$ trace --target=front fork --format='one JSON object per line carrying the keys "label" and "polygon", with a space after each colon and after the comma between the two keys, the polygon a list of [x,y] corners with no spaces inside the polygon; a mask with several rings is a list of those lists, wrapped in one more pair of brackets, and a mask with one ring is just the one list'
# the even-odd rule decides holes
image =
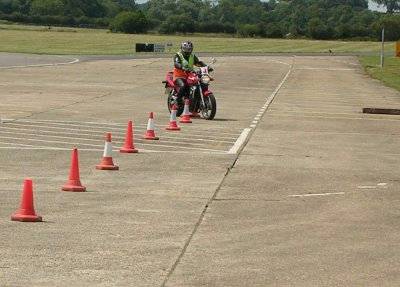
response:
{"label": "front fork", "polygon": [[205,107],[205,103],[204,99],[203,90],[200,84],[199,83],[198,88],[200,96],[203,106],[204,107]]}
{"label": "front fork", "polygon": [[[201,103],[204,108],[206,104],[205,103],[203,91],[202,87],[199,83],[197,86],[193,87],[192,88],[191,92],[191,96],[193,103],[193,109],[197,106],[197,102]],[[197,99],[196,96],[197,90],[200,97],[200,99]]]}

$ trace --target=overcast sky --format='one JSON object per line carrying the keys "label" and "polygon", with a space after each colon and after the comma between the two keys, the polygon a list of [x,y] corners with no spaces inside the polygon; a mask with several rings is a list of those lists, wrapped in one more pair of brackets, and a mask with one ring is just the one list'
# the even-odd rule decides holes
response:
{"label": "overcast sky", "polygon": [[384,11],[385,11],[385,9],[381,7],[380,7],[375,3],[373,1],[369,1],[369,5],[371,10]]}

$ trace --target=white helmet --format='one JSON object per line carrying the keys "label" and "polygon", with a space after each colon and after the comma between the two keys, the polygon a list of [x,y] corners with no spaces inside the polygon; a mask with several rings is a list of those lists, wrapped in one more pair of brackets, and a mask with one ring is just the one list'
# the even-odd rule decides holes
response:
{"label": "white helmet", "polygon": [[181,45],[181,51],[188,54],[192,53],[193,49],[193,45],[192,42],[188,41],[184,42],[182,42]]}

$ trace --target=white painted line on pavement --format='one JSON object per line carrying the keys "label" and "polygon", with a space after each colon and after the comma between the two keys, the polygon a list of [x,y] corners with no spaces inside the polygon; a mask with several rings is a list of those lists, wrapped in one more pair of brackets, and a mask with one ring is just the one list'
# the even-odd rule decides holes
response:
{"label": "white painted line on pavement", "polygon": [[[4,142],[0,142],[0,144],[5,145],[9,145],[18,147],[22,146],[23,147],[38,147],[34,145],[25,144],[17,143]],[[46,147],[47,149],[47,146]]]}
{"label": "white painted line on pavement", "polygon": [[[35,127],[43,129],[58,130],[63,130],[59,132],[53,132],[62,134],[67,132],[61,132],[64,131],[73,131],[95,133],[91,136],[96,136],[100,135],[106,131],[105,129],[100,129],[96,131],[95,128],[91,129],[72,128],[68,128],[61,126],[62,127],[56,126],[58,127],[49,126],[41,124],[33,124],[25,125],[20,122],[13,122],[6,124],[8,125],[3,127],[6,129],[10,129],[10,126],[22,126],[26,128],[29,127]],[[179,140],[179,142],[190,141],[218,142],[234,143],[234,138],[230,138],[232,140],[227,140],[228,138],[222,137],[216,137],[201,135],[196,135],[199,136],[204,137],[204,139],[193,138],[189,137],[171,136],[174,134],[169,133],[165,133],[163,136],[164,139]],[[112,132],[115,136],[119,137],[123,137],[125,133],[120,129],[122,131],[112,131],[112,129],[107,129],[107,130]],[[134,128],[135,135],[138,135],[137,131],[145,131],[140,129]],[[213,138],[209,140],[207,137]],[[79,134],[85,135],[82,133],[76,133]],[[32,130],[31,128],[26,130]],[[89,136],[89,134],[85,134]],[[174,141],[169,141],[172,142]]]}
{"label": "white painted line on pavement", "polygon": [[310,194],[304,194],[292,195],[288,195],[288,197],[305,197],[322,196],[339,195],[343,195],[346,193],[344,192],[334,192],[332,193],[326,193]]}
{"label": "white painted line on pavement", "polygon": [[14,121],[14,119],[2,118],[0,116],[0,124],[4,124],[9,122],[10,121]]}
{"label": "white painted line on pavement", "polygon": [[7,69],[20,68],[37,67],[48,67],[52,66],[67,65],[78,63],[80,60],[76,58],[75,57],[72,61],[68,62],[59,63],[47,64],[42,64],[26,65],[14,66],[10,66],[0,67],[0,69]]}
{"label": "white painted line on pavement", "polygon": [[[58,141],[54,140],[47,140],[35,139],[23,137],[24,138],[19,137],[15,137],[1,136],[1,138],[6,139],[18,140],[25,141],[42,142],[46,143],[65,144],[76,145],[79,143],[75,142]],[[80,143],[78,144],[81,145],[97,147],[103,147],[103,145],[97,145],[85,143],[84,144]]]}
{"label": "white painted line on pavement", "polygon": [[262,108],[263,111],[260,116],[257,115],[252,122],[249,128],[244,129],[238,139],[229,151],[228,153],[238,153],[244,145],[246,143],[247,139],[250,135],[251,130],[255,128],[256,128],[259,119],[263,116],[270,105],[281,88],[288,78],[291,73],[293,69],[293,65],[292,65],[287,64],[291,67],[290,68],[280,83],[272,93],[270,96],[266,98],[266,101]]}
{"label": "white painted line on pavement", "polygon": [[[39,146],[34,146],[30,147],[28,144],[25,148],[24,146],[19,147],[13,146],[5,147],[1,147],[0,145],[0,150],[39,150],[50,151],[54,150],[61,151],[71,151],[72,148],[63,148]],[[139,152],[142,153],[165,153],[184,154],[193,153],[190,151],[182,151],[160,150],[150,150],[139,148]],[[198,151],[203,154],[226,155],[226,152],[221,151],[217,152],[209,151]],[[102,149],[79,148],[79,152],[80,151],[102,152],[104,150]],[[118,149],[113,149],[113,152],[117,152],[120,150]]]}
{"label": "white painted line on pavement", "polygon": [[[27,127],[41,127],[49,129],[71,130],[73,131],[96,132],[96,130],[103,133],[106,129],[116,134],[125,134],[126,128],[121,127],[124,125],[120,125],[120,127],[96,127],[78,124],[67,123],[47,122],[43,123],[40,121],[35,121],[19,120],[12,122],[8,123],[8,125],[15,125]],[[197,140],[196,137],[201,137],[206,139],[199,139],[205,141],[225,141],[233,143],[238,133],[229,135],[235,135],[235,137],[229,136],[224,136],[223,133],[215,132],[219,134],[218,136],[213,136],[209,131],[205,131],[210,135],[189,134],[185,133],[188,137],[183,137],[179,134],[179,140]],[[139,128],[135,126],[133,131],[145,131],[145,128]],[[173,139],[175,138],[172,133],[168,133],[169,136],[164,136],[164,138],[169,138]],[[64,126],[78,127],[76,128],[69,128]],[[25,125],[22,123],[29,123],[29,125]],[[90,130],[81,128],[90,128]],[[212,138],[208,140],[207,138]]]}
{"label": "white painted line on pavement", "polygon": [[[55,138],[76,140],[77,142],[82,141],[93,141],[98,142],[102,138],[98,135],[85,134],[77,133],[66,133],[46,131],[37,131],[36,129],[36,133],[32,133],[24,132],[24,135],[32,136],[36,136],[38,138],[42,137]],[[226,141],[214,140],[208,140],[194,139],[190,141],[187,139],[172,138],[173,139],[179,139],[179,141],[167,140],[164,142],[170,143],[174,143],[183,145],[183,144],[195,146],[204,146],[205,143],[201,143],[201,141],[214,142],[224,143]],[[19,128],[5,127],[0,128],[0,133],[9,134],[15,134],[20,135],[16,132],[10,131],[4,131],[7,130],[12,130],[29,131],[31,132],[35,130],[29,129]],[[114,136],[114,139],[123,139],[122,135],[120,136]],[[122,141],[114,140],[113,143],[122,143]],[[134,140],[137,141],[142,141],[141,137]],[[93,138],[82,137],[78,136],[84,136],[86,135]],[[162,139],[166,138],[168,139],[172,137],[167,137],[163,136]],[[70,135],[79,135],[75,138]],[[60,136],[67,134],[69,136]],[[226,143],[232,143],[231,141]],[[54,135],[49,135],[49,133],[52,134]]]}
{"label": "white painted line on pavement", "polygon": [[272,59],[268,61],[273,62],[285,65],[290,66],[292,65],[290,64],[282,61],[276,60],[272,60]]}
{"label": "white painted line on pavement", "polygon": [[[81,127],[84,126],[93,127],[93,125],[96,125],[101,126],[97,128],[105,128],[105,126],[112,126],[114,129],[124,131],[126,130],[126,124],[128,123],[112,123],[96,122],[74,121],[49,120],[38,119],[38,120],[19,119],[15,121],[21,122],[32,123],[43,123],[41,124],[47,123],[51,125],[62,125],[62,126],[66,125],[77,126]],[[207,129],[207,132],[216,133],[226,135],[236,136],[238,135],[237,131],[236,133],[228,132],[214,131]],[[143,127],[144,130],[147,126],[147,124],[139,124],[138,125],[136,121],[133,121],[135,129],[136,128]],[[222,127],[214,126],[213,129],[218,128],[224,128]],[[195,130],[198,130],[202,128],[197,126]]]}
{"label": "white painted line on pavement", "polygon": [[[60,144],[79,145],[85,146],[100,147],[104,147],[104,145],[91,144],[87,143],[81,143],[77,141],[73,142],[60,141],[54,140],[46,140],[27,138],[1,136],[1,138],[8,139],[17,140],[21,140],[37,142],[51,143]],[[156,147],[166,147],[176,149],[195,150],[199,151],[203,151],[219,153],[225,153],[226,155],[226,151],[221,150],[211,149],[199,147],[192,147],[180,146],[164,144],[158,144],[160,143],[152,144],[141,143],[137,145],[142,145]],[[121,142],[115,142],[114,140],[114,143],[123,143]]]}
{"label": "white painted line on pavement", "polygon": [[[30,146],[24,147],[15,147],[9,146],[11,147],[0,147],[0,150],[36,150],[51,151],[55,150],[56,151],[70,151],[72,150],[72,146],[71,148],[66,148],[48,147],[35,146],[29,147]],[[104,150],[102,149],[91,149],[79,148],[79,151],[90,151],[101,152]],[[141,151],[142,153],[142,150]]]}
{"label": "white painted line on pavement", "polygon": [[297,68],[294,70],[319,70],[336,71],[354,71],[357,69],[345,68],[330,68],[314,67],[306,67],[302,68]]}
{"label": "white painted line on pavement", "polygon": [[377,186],[357,186],[357,188],[362,189],[375,189],[379,187]]}
{"label": "white painted line on pavement", "polygon": [[234,154],[238,153],[240,149],[244,144],[247,139],[248,136],[251,130],[251,128],[245,128],[240,135],[235,143],[232,147],[228,152],[228,154]]}

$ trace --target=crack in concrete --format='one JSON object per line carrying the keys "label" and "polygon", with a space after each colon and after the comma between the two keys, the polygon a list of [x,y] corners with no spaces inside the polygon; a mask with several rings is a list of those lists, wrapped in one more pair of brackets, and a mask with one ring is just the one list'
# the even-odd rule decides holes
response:
{"label": "crack in concrete", "polygon": [[[188,247],[203,221],[207,211],[213,201],[215,201],[218,194],[226,180],[231,171],[235,166],[238,160],[244,149],[250,140],[256,128],[255,126],[250,132],[246,140],[238,151],[231,165],[227,169],[221,181],[212,196],[207,202],[201,213],[199,218],[194,227],[194,228],[185,243],[180,253],[172,266],[168,272],[166,276],[161,285],[161,287],[165,287],[174,272],[181,261],[186,252]],[[293,61],[288,72],[283,79],[283,80],[277,87],[273,93],[272,97],[270,101],[270,105],[272,103],[275,97],[279,92],[285,82],[290,75],[293,69],[294,65],[294,57]],[[263,115],[264,115],[267,110],[266,110]]]}

